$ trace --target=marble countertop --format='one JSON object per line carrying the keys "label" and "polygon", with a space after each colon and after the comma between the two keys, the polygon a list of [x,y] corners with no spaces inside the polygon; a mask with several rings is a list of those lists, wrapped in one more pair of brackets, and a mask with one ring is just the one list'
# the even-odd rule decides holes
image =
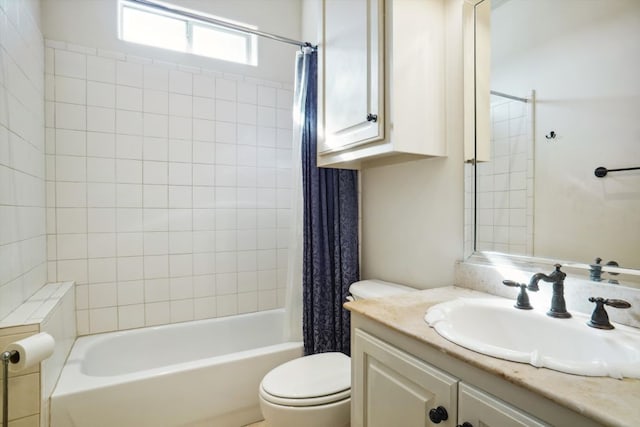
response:
{"label": "marble countertop", "polygon": [[544,368],[537,368],[527,364],[512,362],[487,356],[464,348],[444,339],[425,323],[423,318],[427,309],[435,304],[462,297],[496,297],[488,294],[459,287],[444,287],[408,293],[386,298],[361,300],[346,303],[344,308],[376,321],[394,330],[416,339],[466,363],[497,375],[510,382],[547,398],[574,411],[605,425],[618,426],[634,426],[640,424],[640,379],[625,379],[621,380],[605,377],[588,377],[567,374]]}

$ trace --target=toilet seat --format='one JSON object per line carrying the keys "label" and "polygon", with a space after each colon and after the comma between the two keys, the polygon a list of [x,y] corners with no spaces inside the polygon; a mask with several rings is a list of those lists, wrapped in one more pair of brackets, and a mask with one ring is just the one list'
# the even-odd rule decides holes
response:
{"label": "toilet seat", "polygon": [[267,401],[277,405],[300,407],[305,407],[323,405],[341,401],[350,398],[350,358],[342,353],[333,352],[312,355],[292,360],[274,369],[264,377],[260,386],[260,396]]}

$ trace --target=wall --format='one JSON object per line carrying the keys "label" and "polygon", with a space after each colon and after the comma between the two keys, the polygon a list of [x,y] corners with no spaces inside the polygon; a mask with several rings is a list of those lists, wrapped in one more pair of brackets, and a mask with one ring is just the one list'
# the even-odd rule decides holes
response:
{"label": "wall", "polygon": [[446,94],[447,104],[446,108],[448,156],[368,169],[362,172],[362,277],[382,279],[406,284],[421,288],[437,287],[454,284],[454,263],[463,257],[463,209],[464,189],[463,178],[462,87],[462,0],[446,1]]}
{"label": "wall", "polygon": [[[260,38],[258,42],[259,50],[258,67],[248,67],[236,64],[134,44],[122,41],[117,38],[118,21],[117,10],[117,0],[42,0],[45,38],[89,46],[162,60],[191,66],[211,68],[221,71],[272,80],[291,82],[293,72],[295,46]],[[301,28],[300,20],[301,0],[170,0],[171,4],[257,26],[259,30],[276,34],[299,40]]]}
{"label": "wall", "polygon": [[25,1],[12,0],[0,2],[0,235],[0,320],[34,293],[46,282],[44,150],[44,46],[39,24],[40,9],[38,1]]}
{"label": "wall", "polygon": [[[535,256],[576,260],[588,263],[598,256],[607,261],[615,259],[624,267],[640,267],[638,256],[640,237],[640,224],[637,213],[640,208],[640,174],[636,172],[612,174],[603,179],[594,177],[594,169],[600,165],[610,168],[639,166],[640,104],[640,45],[637,38],[640,25],[640,8],[637,0],[591,1],[568,0],[560,2],[546,1],[510,1],[494,11],[495,32],[499,34],[509,33],[509,37],[497,37],[494,47],[492,89],[520,95],[534,89],[536,93],[535,162]],[[544,138],[551,131],[556,131],[557,137],[551,140]],[[507,13],[509,18],[499,19]]]}
{"label": "wall", "polygon": [[[497,96],[491,96],[491,161],[477,163],[477,249],[483,251],[495,251],[521,255],[533,255],[534,164],[533,157],[534,150],[533,141],[533,101],[526,103]],[[534,96],[530,95],[526,97],[532,100]],[[473,168],[468,163],[467,168]]]}
{"label": "wall", "polygon": [[87,334],[235,314],[283,306],[289,221],[292,120],[292,89],[290,85],[130,55],[53,41],[47,41],[47,182],[49,277],[52,281],[75,280],[78,334]]}

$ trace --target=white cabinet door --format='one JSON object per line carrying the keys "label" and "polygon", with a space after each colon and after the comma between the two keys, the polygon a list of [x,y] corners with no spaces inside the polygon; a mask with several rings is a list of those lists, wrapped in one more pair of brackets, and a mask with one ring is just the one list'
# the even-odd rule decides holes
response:
{"label": "white cabinet door", "polygon": [[331,152],[383,139],[384,135],[384,98],[383,77],[384,69],[383,44],[384,39],[383,12],[383,0],[323,0],[323,22],[322,41],[319,47],[320,62],[319,107],[319,152]]}
{"label": "white cabinet door", "polygon": [[464,383],[459,383],[458,416],[458,421],[459,425],[465,425],[462,423],[469,423],[474,427],[542,427],[548,425],[541,422],[535,418],[496,398]]}
{"label": "white cabinet door", "polygon": [[352,427],[385,427],[396,426],[409,427],[418,426],[422,427],[436,425],[429,420],[429,410],[442,406],[448,413],[448,419],[437,424],[439,426],[455,426],[457,402],[457,379],[434,367],[356,328],[352,358]]}

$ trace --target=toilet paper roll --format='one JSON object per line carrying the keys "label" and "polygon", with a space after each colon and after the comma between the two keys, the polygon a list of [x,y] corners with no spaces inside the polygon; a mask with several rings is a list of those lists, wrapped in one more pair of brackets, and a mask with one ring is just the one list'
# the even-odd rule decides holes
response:
{"label": "toilet paper roll", "polygon": [[10,352],[15,351],[18,353],[17,357],[12,358],[12,362],[9,366],[9,370],[13,372],[18,372],[29,368],[51,356],[54,350],[55,344],[53,337],[46,333],[42,332],[12,343],[7,346],[6,351]]}

